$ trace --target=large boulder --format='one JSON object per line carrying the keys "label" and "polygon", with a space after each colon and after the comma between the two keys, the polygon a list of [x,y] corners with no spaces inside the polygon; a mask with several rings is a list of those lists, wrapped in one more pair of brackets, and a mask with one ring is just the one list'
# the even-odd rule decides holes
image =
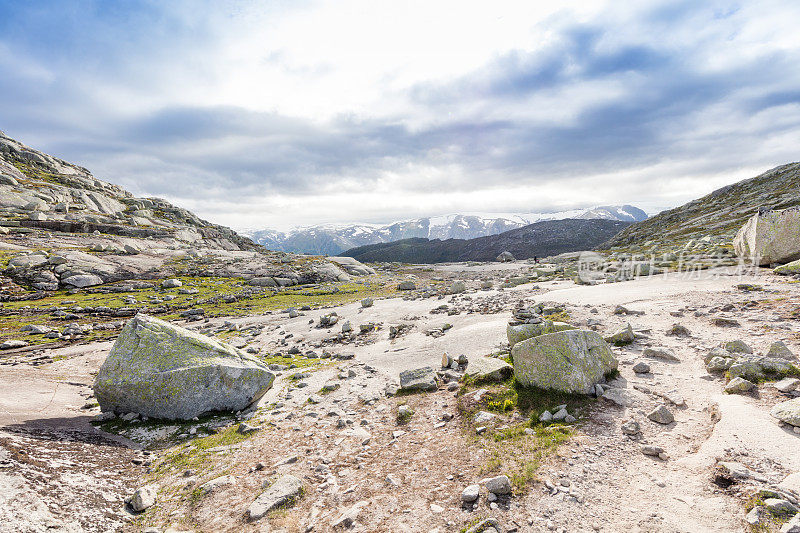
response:
{"label": "large boulder", "polygon": [[515,261],[515,257],[509,251],[505,251],[503,252],[497,256],[496,260],[499,262],[510,262]]}
{"label": "large boulder", "polygon": [[534,337],[516,344],[512,350],[512,355],[515,377],[522,385],[562,391],[589,394],[594,392],[596,384],[604,380],[607,374],[617,369],[617,361],[606,342],[596,332],[584,330],[569,330]]}
{"label": "large boulder", "polygon": [[507,328],[507,336],[509,343],[512,348],[518,343],[540,335],[557,332],[552,321],[545,319],[540,322],[536,323],[508,324]]}
{"label": "large boulder", "polygon": [[769,265],[775,263],[786,263],[800,259],[800,208],[791,208],[785,210],[761,211],[749,219],[738,232],[734,240],[734,247],[737,255],[762,265]]}
{"label": "large boulder", "polygon": [[134,412],[151,418],[188,420],[205,413],[215,411],[238,411],[247,407],[262,396],[272,385],[274,376],[260,360],[213,339],[143,314],[139,314],[127,323],[99,371],[94,384],[94,392],[102,410],[106,412],[125,413]]}

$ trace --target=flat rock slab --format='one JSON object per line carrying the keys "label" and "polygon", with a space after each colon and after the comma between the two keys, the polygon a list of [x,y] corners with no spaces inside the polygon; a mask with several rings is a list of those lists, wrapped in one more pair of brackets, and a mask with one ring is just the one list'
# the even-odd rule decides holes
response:
{"label": "flat rock slab", "polygon": [[302,480],[292,475],[288,474],[281,477],[271,485],[252,502],[247,511],[248,519],[252,522],[263,517],[272,510],[291,502],[301,494],[303,485]]}
{"label": "flat rock slab", "polygon": [[464,375],[478,381],[503,381],[512,375],[513,371],[513,367],[502,359],[485,357],[474,357],[469,360],[467,368]]}

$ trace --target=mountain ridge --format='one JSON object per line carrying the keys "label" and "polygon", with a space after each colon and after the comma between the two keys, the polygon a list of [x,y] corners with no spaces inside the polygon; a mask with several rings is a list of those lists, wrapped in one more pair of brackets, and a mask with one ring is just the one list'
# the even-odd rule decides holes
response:
{"label": "mountain ridge", "polygon": [[628,204],[617,206],[598,206],[590,208],[548,213],[460,213],[404,220],[382,225],[376,224],[324,224],[295,228],[287,232],[268,229],[241,232],[255,242],[273,250],[318,255],[335,255],[352,248],[373,244],[393,242],[410,238],[423,238],[431,240],[461,239],[465,240],[499,234],[537,222],[548,220],[577,219],[601,219],[634,222],[646,219],[648,214],[638,208]]}
{"label": "mountain ridge", "polygon": [[542,221],[494,235],[485,236],[467,240],[462,239],[432,240],[421,238],[413,238],[387,243],[379,243],[346,250],[342,255],[354,258],[362,262],[433,263],[471,261],[493,261],[501,252],[509,251],[517,259],[526,259],[536,256],[541,257],[563,253],[592,249],[630,224],[629,222],[601,219],[565,219]]}

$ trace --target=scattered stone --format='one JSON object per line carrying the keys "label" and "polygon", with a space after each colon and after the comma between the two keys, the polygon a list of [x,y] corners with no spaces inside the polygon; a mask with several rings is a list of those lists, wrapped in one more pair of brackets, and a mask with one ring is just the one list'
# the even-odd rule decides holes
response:
{"label": "scattered stone", "polygon": [[635,336],[632,328],[630,324],[627,324],[626,327],[605,338],[605,341],[616,346],[625,346],[630,344],[634,342]]}
{"label": "scattered stone", "polygon": [[372,307],[374,302],[372,298],[366,298],[361,300],[361,305],[363,308],[367,308]]}
{"label": "scattered stone", "polygon": [[181,287],[183,284],[180,280],[176,279],[166,279],[161,282],[161,287],[166,289],[175,288]]}
{"label": "scattered stone", "polygon": [[734,319],[722,317],[714,317],[711,321],[713,325],[720,327],[740,327],[740,323]]}
{"label": "scattered stone", "polygon": [[640,449],[644,455],[653,456],[657,457],[665,453],[664,449],[659,446],[651,445],[645,445]]}
{"label": "scattered stone", "polygon": [[0,350],[16,349],[17,348],[28,347],[29,343],[20,340],[16,340],[12,339],[13,340],[7,340],[0,344]]}
{"label": "scattered stone", "polygon": [[247,513],[249,521],[258,520],[266,515],[269,511],[292,502],[301,494],[303,486],[302,480],[292,475],[286,475],[282,476],[272,484],[255,499],[248,508]]}
{"label": "scattered stone", "polygon": [[141,512],[155,505],[156,493],[155,487],[147,485],[137,489],[129,499],[127,499],[127,503],[134,512]]}
{"label": "scattered stone", "polygon": [[479,498],[480,490],[480,486],[477,484],[473,484],[468,486],[462,491],[461,498],[462,502],[470,503],[474,502]]}
{"label": "scattered stone", "polygon": [[761,210],[751,217],[737,233],[734,240],[734,248],[737,256],[758,262],[761,267],[775,263],[786,263],[800,258],[800,246],[796,237],[800,232],[800,210],[793,208],[782,210]]}
{"label": "scattered stone", "polygon": [[641,431],[640,425],[636,420],[631,420],[626,422],[621,425],[621,429],[622,433],[629,436],[633,436],[638,435]]}
{"label": "scattered stone", "polygon": [[676,323],[671,326],[671,328],[665,333],[669,336],[687,337],[691,336],[690,331],[684,326],[680,324]]}
{"label": "scattered stone", "polygon": [[633,367],[633,371],[638,374],[645,374],[649,373],[651,369],[650,368],[649,364],[643,361],[638,361]]}
{"label": "scattered stone", "polygon": [[229,475],[224,475],[211,480],[205,483],[198,488],[204,494],[208,494],[213,492],[223,487],[235,485],[236,484],[236,480],[233,476]]}
{"label": "scattered stone", "polygon": [[734,340],[723,344],[724,349],[731,353],[741,353],[752,354],[753,352],[752,348],[747,344],[740,340]]}
{"label": "scattered stone", "polygon": [[512,488],[509,478],[505,475],[502,475],[486,480],[484,484],[489,492],[498,495],[504,495],[511,494]]}
{"label": "scattered stone", "polygon": [[348,528],[352,527],[361,511],[362,508],[366,506],[368,502],[361,501],[355,504],[344,512],[330,524],[332,528]]}
{"label": "scattered stone", "polygon": [[770,358],[792,359],[796,358],[789,348],[781,341],[776,342],[772,343],[766,356]]}
{"label": "scattered stone", "polygon": [[774,383],[773,385],[779,392],[786,393],[796,390],[800,387],[800,379],[788,377]]}
{"label": "scattered stone", "polygon": [[428,391],[437,390],[435,370],[431,367],[424,367],[400,372],[400,389],[407,391]]}
{"label": "scattered stone", "polygon": [[475,415],[473,420],[475,424],[482,425],[489,423],[496,419],[497,415],[486,411],[481,410]]}
{"label": "scattered stone", "polygon": [[643,356],[646,357],[654,358],[672,362],[680,362],[680,360],[675,354],[673,350],[665,348],[646,348],[642,353]]}
{"label": "scattered stone", "polygon": [[800,398],[796,398],[791,400],[785,401],[777,404],[770,410],[770,415],[786,423],[796,427],[800,427]]}
{"label": "scattered stone", "polygon": [[659,404],[654,410],[647,414],[647,418],[657,423],[665,425],[669,424],[674,422],[674,417],[664,404]]}
{"label": "scattered stone", "polygon": [[739,377],[735,377],[725,385],[724,389],[726,393],[731,394],[736,394],[751,391],[755,386],[755,384],[743,378]]}
{"label": "scattered stone", "polygon": [[416,290],[416,285],[413,281],[409,280],[407,280],[399,283],[397,287],[398,290],[410,291],[411,290]]}

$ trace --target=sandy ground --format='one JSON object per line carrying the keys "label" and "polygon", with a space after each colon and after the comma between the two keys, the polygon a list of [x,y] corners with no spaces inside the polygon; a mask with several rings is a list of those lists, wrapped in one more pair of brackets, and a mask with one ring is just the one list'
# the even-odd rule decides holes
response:
{"label": "sandy ground", "polygon": [[[744,531],[742,499],[712,483],[717,460],[738,460],[773,483],[800,469],[800,436],[779,427],[767,412],[780,396],[767,384],[751,395],[723,395],[723,380],[707,374],[701,357],[712,347],[726,340],[743,339],[761,354],[778,339],[800,354],[797,321],[781,316],[781,310],[800,300],[800,287],[770,275],[744,280],[720,270],[703,273],[697,278],[663,276],[611,285],[577,286],[570,282],[542,283],[498,291],[473,291],[442,299],[380,299],[368,310],[357,304],[307,312],[292,320],[282,314],[235,319],[242,326],[261,322],[268,326],[253,344],[269,352],[295,345],[302,350],[354,352],[355,358],[314,374],[302,389],[281,379],[262,401],[256,420],[264,429],[244,443],[223,452],[218,468],[182,480],[179,476],[164,482],[191,488],[225,471],[238,481],[195,504],[171,503],[154,515],[153,525],[208,531],[250,531],[301,530],[326,531],[347,508],[364,501],[355,531],[456,531],[479,516],[496,516],[506,528],[522,531],[614,531],[715,532]],[[506,323],[518,302],[558,302],[566,306],[574,325],[585,327],[590,318],[601,333],[612,332],[629,322],[642,334],[634,345],[614,350],[621,363],[618,385],[628,389],[633,404],[623,408],[605,400],[597,401],[578,427],[578,436],[542,466],[530,491],[492,509],[482,494],[478,510],[463,509],[460,500],[461,489],[486,476],[486,449],[476,445],[467,420],[459,420],[455,393],[446,391],[401,398],[385,398],[382,388],[403,370],[428,365],[438,367],[443,352],[471,357],[495,352],[504,344]],[[103,505],[70,506],[54,487],[56,483],[78,494],[80,485],[111,483],[97,492],[106,494],[108,523],[117,527],[125,516],[120,502],[142,471],[130,462],[138,452],[101,439],[87,421],[91,410],[81,409],[89,396],[92,372],[100,365],[109,345],[73,347],[66,359],[34,367],[27,364],[0,366],[0,452],[31,445],[31,440],[52,446],[52,434],[70,435],[81,450],[102,448],[106,467],[119,473],[107,477],[84,469],[91,482],[52,481],[41,490],[31,489],[32,467],[25,471],[15,459],[0,464],[0,518],[34,524],[19,531],[94,530],[78,514],[99,513]],[[291,511],[249,525],[241,517],[264,481],[289,472],[307,481],[307,494]],[[345,346],[331,342],[334,330],[315,328],[318,317],[332,310],[353,324],[382,323],[381,329]],[[649,359],[651,373],[638,375],[631,368],[646,347],[672,348],[680,362]],[[354,376],[341,378],[342,387],[315,405],[306,400],[327,381],[351,370]],[[644,416],[657,404],[665,402],[677,421],[664,427]],[[398,427],[395,414],[398,403],[407,402],[416,412],[409,424]],[[621,433],[620,424],[633,418],[642,425],[642,437],[635,441]],[[666,461],[641,454],[641,444],[660,445],[670,456]],[[711,324],[711,316],[736,317],[742,327],[721,328]],[[669,337],[665,332],[676,321],[691,330],[690,338]],[[529,267],[525,264],[502,264],[493,274],[501,277]],[[551,496],[544,482],[571,486],[578,499],[563,491]],[[765,291],[743,293],[734,287],[741,282],[761,283]],[[409,324],[409,332],[389,340],[389,325]],[[637,316],[613,315],[617,304],[645,313]],[[443,303],[462,312],[455,315],[429,313]],[[446,323],[454,326],[439,338],[424,333]],[[273,467],[291,454],[301,457],[297,462]],[[686,399],[680,407],[664,400],[664,395]],[[475,267],[462,267],[464,278],[476,276]],[[484,277],[494,271],[483,266],[476,275]],[[447,273],[459,273],[458,265],[446,265]],[[454,420],[442,424],[442,414],[453,414]],[[751,299],[765,303],[744,308]],[[38,520],[19,521],[26,513]],[[267,468],[252,471],[260,461]],[[400,483],[387,483],[390,474]]]}

